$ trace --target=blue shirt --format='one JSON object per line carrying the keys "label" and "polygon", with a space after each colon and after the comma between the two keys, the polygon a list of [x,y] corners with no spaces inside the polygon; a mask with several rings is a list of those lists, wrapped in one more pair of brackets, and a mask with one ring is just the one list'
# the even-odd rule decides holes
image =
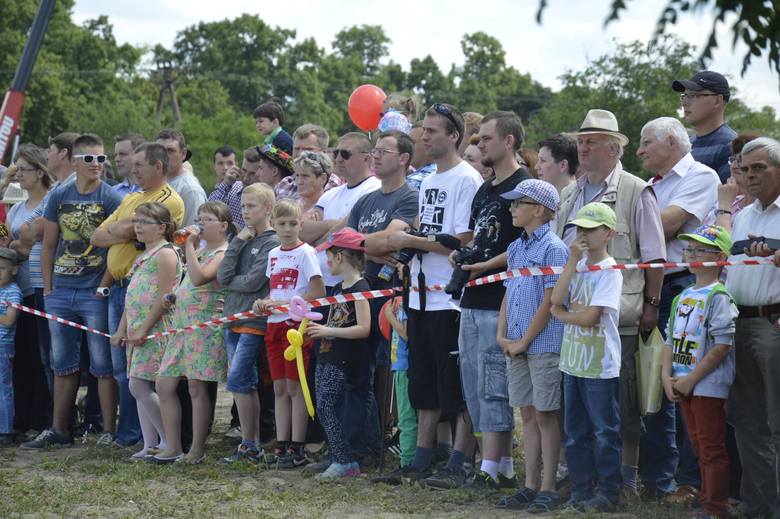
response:
{"label": "blue shirt", "polygon": [[730,177],[730,167],[727,161],[731,155],[731,142],[738,134],[727,125],[724,124],[709,134],[701,136],[695,136],[691,138],[691,153],[696,161],[704,164],[715,170],[723,183]]}
{"label": "blue shirt", "polygon": [[126,177],[121,182],[111,187],[123,198],[129,194],[141,191],[140,185],[134,184],[130,184]]}
{"label": "blue shirt", "polygon": [[93,192],[85,194],[79,193],[76,182],[69,182],[61,185],[51,192],[44,213],[44,218],[48,221],[57,223],[59,227],[59,235],[54,260],[52,282],[53,288],[91,288],[99,285],[106,268],[107,249],[91,246],[90,239],[95,230],[119,205],[123,198],[108,184],[101,182]]}
{"label": "blue shirt", "polygon": [[437,172],[437,167],[435,163],[431,163],[421,167],[417,169],[406,177],[406,181],[409,186],[419,193],[421,182],[431,174]]}
{"label": "blue shirt", "polygon": [[[506,289],[506,335],[509,340],[521,339],[528,328],[544,298],[544,290],[556,286],[559,274],[538,276],[517,276],[504,281]],[[529,237],[524,231],[519,238],[511,243],[507,251],[507,262],[510,270],[525,267],[564,266],[568,258],[568,250],[562,240],[550,230],[550,224],[546,223],[539,227]],[[526,354],[560,353],[564,323],[550,316],[549,322],[530,344]]]}
{"label": "blue shirt", "polygon": [[[15,325],[9,326],[0,325],[0,354],[14,354]],[[10,302],[20,304],[22,303],[22,293],[19,287],[13,281],[7,285],[0,288],[0,301],[5,302]],[[7,315],[8,306],[5,304],[0,304],[0,315],[4,316]]]}
{"label": "blue shirt", "polygon": [[[408,352],[407,341],[402,338],[395,330],[392,331],[391,348],[391,359],[392,363],[391,368],[392,371],[404,371],[408,370]],[[402,306],[399,306],[396,316],[400,323],[405,323],[407,319],[405,312]]]}
{"label": "blue shirt", "polygon": [[241,196],[244,186],[240,180],[236,180],[231,186],[222,181],[217,185],[215,189],[208,197],[208,201],[220,201],[228,204],[233,221],[239,229],[243,229],[245,225],[241,210]]}

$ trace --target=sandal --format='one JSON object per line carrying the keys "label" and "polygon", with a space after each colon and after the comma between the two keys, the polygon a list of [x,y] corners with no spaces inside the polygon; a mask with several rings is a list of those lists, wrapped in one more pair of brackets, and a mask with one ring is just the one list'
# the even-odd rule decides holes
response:
{"label": "sandal", "polygon": [[495,508],[511,510],[525,510],[531,502],[533,502],[537,495],[537,491],[526,487],[511,496],[504,496],[495,504]]}
{"label": "sandal", "polygon": [[548,513],[553,511],[560,507],[560,497],[556,492],[543,491],[538,493],[535,499],[528,505],[527,510],[530,513]]}

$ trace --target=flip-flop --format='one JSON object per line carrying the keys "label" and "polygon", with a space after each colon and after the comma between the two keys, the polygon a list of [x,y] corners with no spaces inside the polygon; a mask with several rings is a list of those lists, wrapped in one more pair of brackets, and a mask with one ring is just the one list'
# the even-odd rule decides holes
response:
{"label": "flip-flop", "polygon": [[159,465],[163,465],[172,464],[183,458],[184,454],[183,453],[178,455],[170,457],[165,458],[161,458],[155,455],[148,458],[147,460],[153,464]]}

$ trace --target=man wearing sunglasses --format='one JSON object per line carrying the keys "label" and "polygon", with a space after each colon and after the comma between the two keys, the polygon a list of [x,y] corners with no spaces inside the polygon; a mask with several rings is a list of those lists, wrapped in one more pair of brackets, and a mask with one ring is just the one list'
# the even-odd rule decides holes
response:
{"label": "man wearing sunglasses", "polygon": [[725,124],[724,113],[730,97],[730,89],[727,79],[722,75],[716,72],[705,70],[697,73],[689,80],[677,80],[672,83],[672,89],[680,95],[685,121],[695,129],[696,136],[691,139],[692,143],[691,152],[695,160],[704,164],[715,170],[724,184],[730,175],[728,159],[731,154],[730,143],[737,135],[735,131]]}
{"label": "man wearing sunglasses", "polygon": [[[102,140],[94,135],[86,134],[78,137],[73,143],[73,166],[76,171],[75,181],[63,184],[50,195],[45,211],[41,258],[46,311],[107,333],[108,327],[107,300],[96,295],[96,289],[101,285],[106,269],[106,249],[92,246],[90,241],[95,229],[121,204],[121,196],[101,179],[105,154]],[[54,408],[52,428],[42,432],[35,440],[23,444],[21,448],[39,450],[51,445],[68,445],[72,443],[68,425],[69,417],[79,383],[81,331],[54,321],[49,321],[52,349],[52,369],[54,373]],[[111,442],[113,435],[116,415],[117,387],[113,374],[110,346],[107,338],[93,334],[87,334],[90,370],[98,380],[98,393],[103,421],[103,431]]]}
{"label": "man wearing sunglasses", "polygon": [[[408,370],[410,403],[419,413],[417,444],[413,461],[385,483],[397,484],[407,480],[420,481],[432,475],[432,458],[436,429],[442,415],[455,419],[457,425],[452,454],[444,471],[451,473],[463,472],[463,463],[470,457],[474,442],[470,424],[464,417],[465,404],[463,400],[458,360],[459,305],[444,291],[425,291],[424,287],[436,284],[447,285],[454,270],[447,259],[451,251],[437,242],[397,231],[388,237],[388,246],[394,250],[410,248],[428,252],[415,255],[411,268],[412,290],[409,296],[408,328],[409,360]],[[437,103],[426,111],[423,123],[423,142],[426,150],[437,165],[437,172],[426,177],[421,183],[418,200],[420,231],[427,234],[445,233],[457,237],[463,247],[472,240],[473,232],[469,227],[472,201],[483,180],[476,170],[461,159],[457,151],[464,134],[463,115],[452,105]]]}

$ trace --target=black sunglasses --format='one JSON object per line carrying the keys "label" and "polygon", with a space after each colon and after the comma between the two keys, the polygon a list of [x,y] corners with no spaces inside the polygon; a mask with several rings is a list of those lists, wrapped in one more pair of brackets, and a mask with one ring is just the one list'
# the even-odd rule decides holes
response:
{"label": "black sunglasses", "polygon": [[96,160],[99,164],[103,164],[107,160],[107,156],[104,154],[98,154],[94,155],[90,154],[77,154],[72,156],[75,158],[81,159],[84,163],[89,164]]}
{"label": "black sunglasses", "polygon": [[462,133],[461,127],[456,120],[451,110],[445,105],[441,103],[435,103],[432,107],[434,111],[448,119],[459,133]]}
{"label": "black sunglasses", "polygon": [[344,160],[348,160],[356,153],[365,154],[369,152],[352,152],[348,150],[340,149],[339,150],[338,148],[333,150],[333,152],[334,160],[338,158],[339,154]]}

